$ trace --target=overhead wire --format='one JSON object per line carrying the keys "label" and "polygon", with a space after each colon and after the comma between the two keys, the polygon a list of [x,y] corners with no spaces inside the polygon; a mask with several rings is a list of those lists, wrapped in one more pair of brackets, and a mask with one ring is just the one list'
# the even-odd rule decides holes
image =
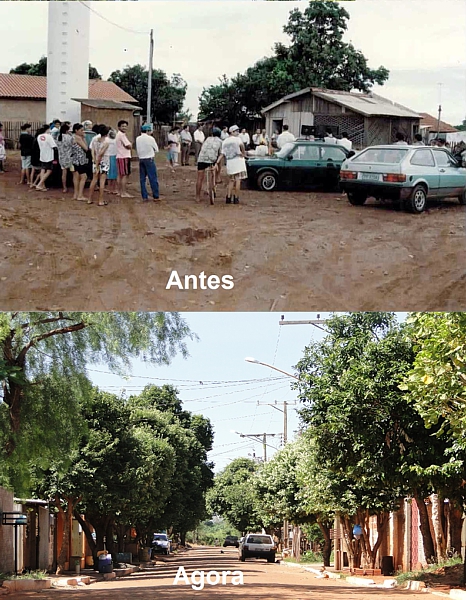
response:
{"label": "overhead wire", "polygon": [[96,10],[90,7],[87,2],[85,2],[82,0],[78,0],[79,3],[87,8],[91,12],[97,16],[111,25],[120,29],[127,32],[140,35],[149,35],[150,33],[148,30],[146,31],[137,30],[126,27],[112,21],[100,13]]}

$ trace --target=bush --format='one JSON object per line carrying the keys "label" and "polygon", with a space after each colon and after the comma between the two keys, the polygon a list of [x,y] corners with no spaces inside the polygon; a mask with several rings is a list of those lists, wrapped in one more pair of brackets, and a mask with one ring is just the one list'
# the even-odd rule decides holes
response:
{"label": "bush", "polygon": [[49,576],[46,571],[31,571],[24,574],[18,575],[8,575],[0,572],[0,580],[4,580],[27,579],[45,579]]}
{"label": "bush", "polygon": [[430,574],[443,567],[453,566],[462,563],[462,558],[459,556],[455,556],[453,557],[435,564],[431,564],[424,568],[420,570],[411,571],[405,572],[398,572],[396,575],[397,584],[401,585],[411,580],[416,581],[423,581],[427,579]]}

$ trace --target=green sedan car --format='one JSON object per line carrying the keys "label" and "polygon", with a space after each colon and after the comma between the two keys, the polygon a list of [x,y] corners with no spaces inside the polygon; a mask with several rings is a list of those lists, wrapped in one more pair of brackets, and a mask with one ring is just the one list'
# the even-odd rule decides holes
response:
{"label": "green sedan car", "polygon": [[316,141],[298,140],[288,143],[273,156],[259,157],[251,157],[247,159],[248,187],[270,192],[279,189],[319,189],[331,191],[339,188],[339,174],[341,165],[346,158],[354,153],[348,151],[343,146]]}
{"label": "green sedan car", "polygon": [[344,161],[340,173],[341,187],[347,194],[349,202],[354,205],[363,205],[369,196],[379,199],[396,201],[413,213],[420,213],[426,210],[428,199],[457,198],[463,206],[466,202],[466,170],[446,149],[434,147],[399,145],[369,147]]}

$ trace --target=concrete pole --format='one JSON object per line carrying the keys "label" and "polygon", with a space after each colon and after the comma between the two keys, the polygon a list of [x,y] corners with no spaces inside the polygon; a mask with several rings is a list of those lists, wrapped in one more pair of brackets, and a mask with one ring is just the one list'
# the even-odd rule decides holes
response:
{"label": "concrete pole", "polygon": [[150,48],[149,57],[148,80],[147,103],[147,124],[152,126],[151,102],[152,104],[152,83],[153,61],[153,52],[154,48],[153,37],[153,28],[150,31]]}

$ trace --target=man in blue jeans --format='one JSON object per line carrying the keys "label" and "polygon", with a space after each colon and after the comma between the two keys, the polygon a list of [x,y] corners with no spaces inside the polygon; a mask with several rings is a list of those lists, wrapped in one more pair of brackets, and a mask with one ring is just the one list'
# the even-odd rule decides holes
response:
{"label": "man in blue jeans", "polygon": [[136,138],[136,149],[139,160],[140,182],[142,199],[143,203],[148,201],[148,193],[146,187],[146,177],[148,178],[152,192],[154,201],[159,201],[159,187],[156,167],[154,157],[159,150],[156,142],[152,135],[152,127],[148,124],[144,124],[141,129],[141,135]]}

